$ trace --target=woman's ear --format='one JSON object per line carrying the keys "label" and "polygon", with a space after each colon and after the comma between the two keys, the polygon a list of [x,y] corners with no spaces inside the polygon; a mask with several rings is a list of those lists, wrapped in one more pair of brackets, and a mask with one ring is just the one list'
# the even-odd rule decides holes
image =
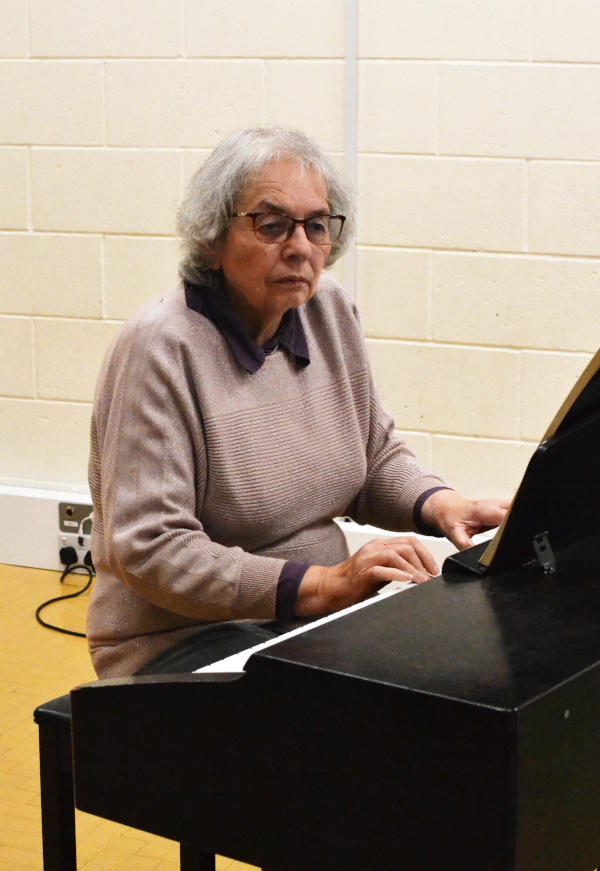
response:
{"label": "woman's ear", "polygon": [[221,267],[221,250],[222,246],[219,240],[218,240],[213,243],[213,245],[206,255],[205,259],[210,268],[215,271],[219,270]]}

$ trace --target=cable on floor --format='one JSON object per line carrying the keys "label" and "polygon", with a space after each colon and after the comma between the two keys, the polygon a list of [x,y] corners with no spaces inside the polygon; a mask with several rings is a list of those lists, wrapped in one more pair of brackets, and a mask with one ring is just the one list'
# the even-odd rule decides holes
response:
{"label": "cable on floor", "polygon": [[35,613],[36,620],[41,625],[52,630],[68,635],[85,638],[87,634],[57,626],[47,622],[39,616],[41,611],[53,603],[78,597],[87,591],[90,587],[93,581],[95,574],[92,566],[85,563],[72,563],[65,568],[61,575],[60,582],[62,583],[66,577],[76,569],[84,569],[88,575],[88,580],[84,587],[74,593],[62,595],[51,599],[38,606]]}

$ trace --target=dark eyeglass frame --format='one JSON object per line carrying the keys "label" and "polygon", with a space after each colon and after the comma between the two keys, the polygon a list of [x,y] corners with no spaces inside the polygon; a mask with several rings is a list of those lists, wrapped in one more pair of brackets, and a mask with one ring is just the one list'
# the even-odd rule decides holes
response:
{"label": "dark eyeglass frame", "polygon": [[[323,245],[331,245],[338,241],[341,236],[346,218],[344,215],[331,214],[315,215],[302,219],[296,219],[283,213],[267,211],[259,211],[247,213],[236,212],[232,213],[232,217],[250,217],[252,220],[253,228],[256,238],[264,244],[282,244],[288,241],[295,231],[296,225],[301,224],[308,239],[312,244]],[[256,219],[265,215],[272,215],[278,218],[282,218],[290,222],[288,231],[284,238],[273,241],[265,239],[260,236],[256,226]],[[336,237],[331,239],[327,242],[317,242],[312,239],[307,228],[307,223],[319,218],[335,219],[340,220],[339,231]]]}

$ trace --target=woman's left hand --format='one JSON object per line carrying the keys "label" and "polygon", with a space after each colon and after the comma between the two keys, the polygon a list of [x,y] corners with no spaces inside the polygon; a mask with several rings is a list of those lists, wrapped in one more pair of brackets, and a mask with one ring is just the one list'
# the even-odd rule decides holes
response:
{"label": "woman's left hand", "polygon": [[423,522],[444,534],[460,551],[473,545],[472,536],[489,529],[497,527],[503,521],[511,500],[500,500],[488,499],[472,500],[464,497],[452,490],[439,490],[432,494],[423,504],[421,515]]}

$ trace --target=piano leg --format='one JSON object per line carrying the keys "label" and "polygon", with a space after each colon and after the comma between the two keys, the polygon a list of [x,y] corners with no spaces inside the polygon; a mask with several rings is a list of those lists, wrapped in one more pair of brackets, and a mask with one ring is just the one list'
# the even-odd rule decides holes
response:
{"label": "piano leg", "polygon": [[215,857],[213,853],[207,853],[192,846],[180,843],[180,871],[215,871]]}
{"label": "piano leg", "polygon": [[74,797],[71,760],[71,744],[70,733],[39,723],[39,737],[42,823],[43,843],[43,871],[76,871],[76,854]]}

